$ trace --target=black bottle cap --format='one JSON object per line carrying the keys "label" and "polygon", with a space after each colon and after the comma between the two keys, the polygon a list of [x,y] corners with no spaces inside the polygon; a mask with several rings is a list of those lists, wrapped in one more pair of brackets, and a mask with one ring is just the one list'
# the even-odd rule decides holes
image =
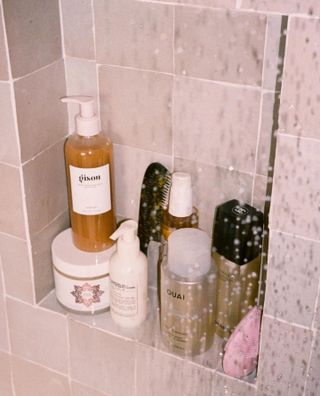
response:
{"label": "black bottle cap", "polygon": [[232,200],[219,205],[216,209],[215,217],[213,227],[213,234],[212,249],[228,260],[240,265],[246,264],[256,258],[261,253],[263,224],[263,213],[248,204],[243,204],[236,200]]}

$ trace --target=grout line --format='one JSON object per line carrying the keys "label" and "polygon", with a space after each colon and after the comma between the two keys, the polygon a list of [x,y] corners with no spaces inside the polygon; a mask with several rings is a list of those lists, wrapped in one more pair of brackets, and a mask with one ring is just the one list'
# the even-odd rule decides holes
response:
{"label": "grout line", "polygon": [[319,302],[320,294],[320,279],[319,279],[317,291],[317,294],[314,305],[314,314],[311,326],[313,334],[308,361],[307,363],[305,380],[304,385],[303,395],[305,395],[305,394],[307,387],[309,375],[308,375],[310,370],[312,357],[315,346],[316,338],[318,331],[315,327],[316,320],[317,314],[317,310]]}
{"label": "grout line", "polygon": [[307,11],[299,13],[298,12],[282,11],[284,12],[268,10],[263,10],[251,8],[244,8],[242,5],[242,0],[236,0],[236,4],[235,7],[224,7],[204,5],[184,3],[179,3],[173,0],[136,0],[137,2],[144,3],[148,3],[160,5],[175,6],[188,8],[195,9],[199,9],[230,12],[231,11],[244,14],[273,15],[279,16],[288,15],[301,18],[319,20],[320,16],[316,15],[310,15]]}
{"label": "grout line", "polygon": [[[255,158],[254,171],[254,175],[252,185],[251,203],[253,207],[255,192],[255,188],[257,171],[259,158],[259,147],[262,134],[261,132],[262,128],[263,113],[264,95],[261,91],[260,98],[259,114],[258,127],[256,145]],[[266,65],[267,50],[268,42],[269,24],[267,18],[267,22],[265,30],[265,36],[264,45],[263,60],[261,74],[261,86],[264,87],[264,81]],[[237,0],[237,6],[239,4],[241,7],[241,0]],[[272,130],[270,132],[270,137],[271,139]]]}
{"label": "grout line", "polygon": [[29,163],[35,160],[44,153],[48,151],[55,146],[62,142],[66,139],[68,135],[66,135],[64,136],[55,142],[48,146],[40,152],[35,155],[31,158],[22,163],[22,167],[23,167]]}
{"label": "grout line", "polygon": [[52,62],[37,69],[20,77],[14,78],[13,77],[13,82],[16,82],[23,79],[27,77],[29,77],[33,75],[38,73],[39,72],[51,67],[52,66],[59,63],[59,62],[63,61],[63,58],[61,57]]}
{"label": "grout line", "polygon": [[270,231],[273,232],[280,234],[281,234],[293,237],[299,239],[300,239],[311,242],[320,244],[320,240],[312,238],[297,234],[295,234],[285,231],[280,230],[273,228],[271,228]]}
{"label": "grout line", "polygon": [[96,60],[94,59],[82,57],[79,57],[71,55],[66,55],[64,59],[67,60],[72,60],[83,61],[91,63],[96,63]]}
{"label": "grout line", "polygon": [[280,137],[284,138],[286,137],[298,140],[303,140],[311,142],[320,143],[320,139],[318,138],[303,136],[299,135],[295,135],[288,133],[282,132],[278,132],[278,136],[282,136]]}
{"label": "grout line", "polygon": [[[16,165],[8,163],[4,161],[0,160],[0,165],[4,165],[15,169],[19,169],[21,165]],[[10,87],[10,96],[11,94],[11,85]]]}
{"label": "grout line", "polygon": [[263,316],[268,318],[269,319],[277,321],[281,323],[290,325],[301,329],[311,331],[312,333],[312,329],[311,328],[294,322],[290,322],[278,317],[273,316],[269,314],[264,313]]}
{"label": "grout line", "polygon": [[127,66],[114,64],[103,64],[97,63],[99,67],[119,68],[120,69],[136,71],[140,72],[151,73],[170,76],[173,77],[179,77],[183,79],[190,79],[209,83],[222,85],[240,89],[246,89],[261,92],[261,91],[266,92],[275,92],[267,89],[264,89],[260,86],[258,86],[228,82],[229,81],[212,80],[204,78],[191,76],[190,75],[176,74],[170,72],[166,72],[154,70],[135,67],[131,66]]}
{"label": "grout line", "polygon": [[259,115],[257,135],[254,166],[253,177],[252,185],[251,200],[251,204],[253,205],[255,193],[254,188],[255,190],[255,179],[257,174],[259,151],[260,140],[262,135],[261,131],[262,127],[263,111],[263,102],[264,96],[262,92],[260,95]]}
{"label": "grout line", "polygon": [[[211,163],[206,163],[193,159],[185,158],[178,156],[175,158],[191,162],[195,162],[200,165],[217,168],[225,171],[238,173],[252,177],[254,177],[254,173],[249,171],[245,171],[240,169],[230,168],[225,166]],[[133,150],[140,151],[151,154],[169,158],[172,158],[172,155],[158,152],[144,149],[127,145],[115,143],[113,143],[114,146],[120,148],[124,148]],[[262,175],[258,174],[260,176],[267,177],[266,175]]]}
{"label": "grout line", "polygon": [[61,376],[65,377],[66,379],[68,378],[66,374],[64,372],[53,369],[50,367],[36,361],[31,360],[23,356],[13,353],[12,352],[12,356],[29,363],[42,368],[58,375]]}
{"label": "grout line", "polygon": [[175,143],[174,139],[175,125],[175,102],[176,80],[176,74],[175,53],[175,32],[176,8],[174,5],[173,10],[173,19],[172,23],[173,23],[172,29],[173,27],[172,44],[172,51],[173,73],[173,77],[171,87],[171,168],[173,172],[175,169]]}
{"label": "grout line", "polygon": [[64,29],[63,16],[62,5],[62,1],[64,0],[58,0],[59,12],[60,28],[61,38],[61,42],[62,56],[64,60],[66,55],[65,52],[65,44]]}
{"label": "grout line", "polygon": [[39,230],[32,235],[32,239],[33,238],[37,236],[47,228],[50,226],[60,217],[66,212],[69,210],[68,206],[66,206],[64,210],[60,211],[53,219]]}
{"label": "grout line", "polygon": [[72,393],[71,378],[71,358],[70,339],[70,330],[68,316],[66,316],[66,330],[67,340],[66,338],[67,346],[67,372],[70,395]]}
{"label": "grout line", "polygon": [[96,21],[95,16],[94,4],[93,0],[91,0],[90,4],[91,6],[91,15],[92,27],[93,39],[94,55],[94,59],[96,62],[97,56],[96,40],[96,36],[95,19]]}
{"label": "grout line", "polygon": [[304,384],[303,389],[303,395],[306,395],[307,384],[308,384],[309,373],[311,365],[312,356],[314,347],[315,346],[316,336],[313,331],[312,341],[311,342],[309,355],[307,364],[306,368],[306,372]]}

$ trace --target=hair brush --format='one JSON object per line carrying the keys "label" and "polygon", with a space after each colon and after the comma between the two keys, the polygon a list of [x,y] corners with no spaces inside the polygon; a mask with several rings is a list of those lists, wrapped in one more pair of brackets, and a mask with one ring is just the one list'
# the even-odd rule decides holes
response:
{"label": "hair brush", "polygon": [[150,164],[146,170],[144,176],[141,189],[139,215],[138,235],[140,240],[140,248],[146,255],[148,247],[150,241],[160,242],[161,238],[161,226],[163,209],[167,209],[169,192],[171,184],[171,175],[167,168],[161,164],[156,162]]}

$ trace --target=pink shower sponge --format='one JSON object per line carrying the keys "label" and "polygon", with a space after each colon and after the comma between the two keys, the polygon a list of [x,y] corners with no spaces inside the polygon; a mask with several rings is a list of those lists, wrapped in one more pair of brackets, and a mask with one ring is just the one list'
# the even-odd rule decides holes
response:
{"label": "pink shower sponge", "polygon": [[230,337],[225,347],[225,353],[223,359],[223,368],[225,373],[236,378],[241,378],[248,375],[254,371],[257,365],[259,350],[260,332],[260,328],[262,309],[255,307],[249,311],[237,326]]}

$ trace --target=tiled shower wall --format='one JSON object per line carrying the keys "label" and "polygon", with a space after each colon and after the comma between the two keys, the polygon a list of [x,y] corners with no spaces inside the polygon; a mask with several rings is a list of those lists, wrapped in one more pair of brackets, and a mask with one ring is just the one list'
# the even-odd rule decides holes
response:
{"label": "tiled shower wall", "polygon": [[[316,1],[270,0],[201,0],[159,1],[109,0],[2,0],[0,24],[0,162],[2,185],[0,192],[0,252],[1,256],[0,309],[0,396],[41,395],[148,396],[181,394],[219,396],[224,394],[245,395],[318,395],[320,366],[320,313],[314,314],[317,307],[320,263],[319,166],[317,155],[320,147],[318,127],[320,30],[320,7]],[[68,131],[73,131],[75,106],[66,107],[57,100],[64,95],[85,94],[97,97],[102,129],[107,130],[115,145],[116,196],[117,212],[120,216],[138,218],[140,181],[149,162],[158,161],[172,169],[190,171],[193,175],[195,203],[199,209],[201,227],[211,233],[214,207],[225,200],[236,197],[263,209],[268,161],[281,13],[289,13],[288,39],[280,114],[280,127],[272,201],[270,255],[257,387],[214,375],[212,371],[146,348],[141,349],[107,333],[70,319],[65,314],[36,305],[53,287],[50,254],[50,242],[68,223],[63,154],[63,144]],[[87,371],[86,353],[90,364]]]}

